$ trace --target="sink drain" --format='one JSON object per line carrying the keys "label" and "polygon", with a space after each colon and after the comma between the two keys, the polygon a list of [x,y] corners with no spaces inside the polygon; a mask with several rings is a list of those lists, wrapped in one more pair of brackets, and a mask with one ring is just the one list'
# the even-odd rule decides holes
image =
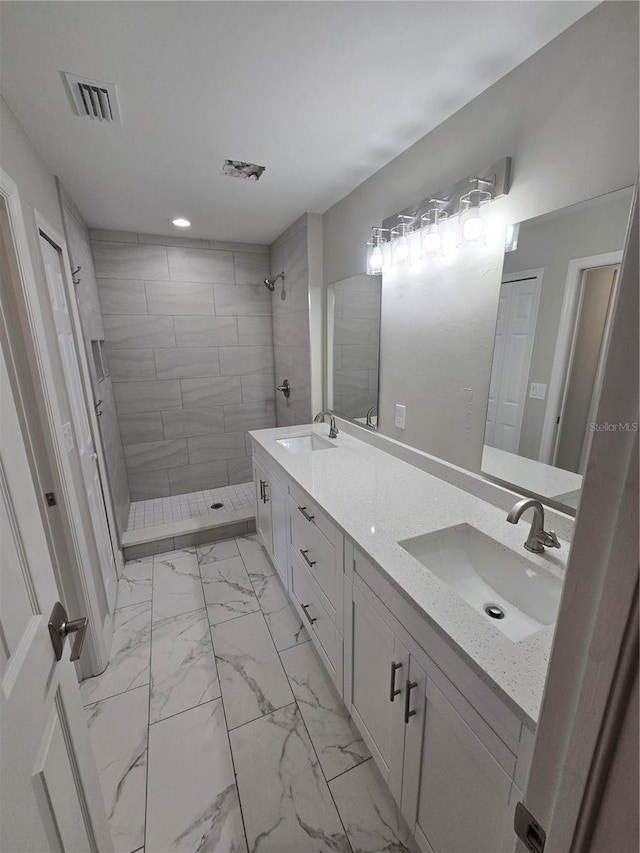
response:
{"label": "sink drain", "polygon": [[489,604],[484,607],[485,613],[490,617],[494,619],[502,619],[505,617],[505,613],[503,609],[499,606],[494,604]]}

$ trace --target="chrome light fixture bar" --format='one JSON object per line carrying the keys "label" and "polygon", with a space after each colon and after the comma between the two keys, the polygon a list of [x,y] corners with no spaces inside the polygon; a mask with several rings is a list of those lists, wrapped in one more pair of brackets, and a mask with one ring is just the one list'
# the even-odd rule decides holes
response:
{"label": "chrome light fixture bar", "polygon": [[[473,206],[461,201],[463,197],[472,193],[469,188],[472,182],[480,192],[490,192],[491,201],[508,194],[511,180],[511,157],[505,157],[489,167],[467,176],[444,188],[430,194],[416,203],[386,218],[381,225],[390,231],[398,230],[398,223],[408,219],[424,223],[423,217],[428,216],[434,207],[433,200],[437,199],[439,221],[463,214]],[[474,231],[470,225],[468,230]]]}
{"label": "chrome light fixture bar", "polygon": [[448,218],[448,214],[443,208],[446,204],[446,200],[433,198],[429,202],[430,207],[427,213],[421,215],[421,250],[420,257],[424,259],[436,257],[443,255],[442,238],[439,225]]}
{"label": "chrome light fixture bar", "polygon": [[389,230],[376,226],[372,226],[372,235],[367,243],[368,250],[367,253],[367,264],[366,271],[368,275],[378,275],[382,273],[384,264],[383,245],[388,241],[382,236],[382,232]]}

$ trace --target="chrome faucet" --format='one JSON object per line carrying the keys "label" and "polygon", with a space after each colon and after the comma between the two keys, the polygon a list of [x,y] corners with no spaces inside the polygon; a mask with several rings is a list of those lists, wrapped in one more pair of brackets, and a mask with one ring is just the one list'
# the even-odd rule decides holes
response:
{"label": "chrome faucet", "polygon": [[523,546],[528,550],[535,553],[543,553],[546,547],[560,548],[561,546],[554,531],[544,531],[544,510],[540,501],[533,499],[523,499],[515,504],[509,512],[507,516],[507,521],[513,524],[517,524],[522,514],[529,508],[533,508],[533,518],[529,535]]}
{"label": "chrome faucet", "polygon": [[338,430],[336,426],[335,419],[332,413],[328,411],[321,411],[314,417],[314,422],[320,422],[324,421],[325,415],[329,415],[330,421],[329,438],[335,439],[338,435]]}

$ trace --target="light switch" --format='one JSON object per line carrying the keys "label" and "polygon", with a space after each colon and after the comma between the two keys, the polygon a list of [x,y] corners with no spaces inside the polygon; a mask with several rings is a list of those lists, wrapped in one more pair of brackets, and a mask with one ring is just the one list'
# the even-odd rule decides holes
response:
{"label": "light switch", "polygon": [[544,383],[531,383],[530,390],[530,398],[535,399],[544,400],[546,395],[547,385]]}
{"label": "light switch", "polygon": [[401,404],[395,404],[395,427],[401,429],[405,429],[406,406]]}

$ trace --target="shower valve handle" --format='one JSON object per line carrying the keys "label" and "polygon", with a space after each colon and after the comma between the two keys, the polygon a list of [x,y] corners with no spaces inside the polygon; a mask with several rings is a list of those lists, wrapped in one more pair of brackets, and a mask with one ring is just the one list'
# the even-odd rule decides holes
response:
{"label": "shower valve handle", "polygon": [[285,398],[289,398],[291,391],[291,387],[288,379],[284,378],[282,385],[276,386],[276,390],[282,392]]}

